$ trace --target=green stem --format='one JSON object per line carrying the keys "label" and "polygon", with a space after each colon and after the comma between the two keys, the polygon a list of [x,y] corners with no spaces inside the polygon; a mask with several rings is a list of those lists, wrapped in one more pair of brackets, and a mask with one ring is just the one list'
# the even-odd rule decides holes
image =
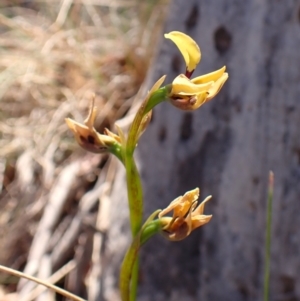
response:
{"label": "green stem", "polygon": [[120,145],[116,143],[114,146],[109,148],[109,152],[114,155],[124,164],[123,153],[123,151],[121,145]]}
{"label": "green stem", "polygon": [[152,92],[150,96],[142,103],[134,119],[130,128],[126,144],[124,157],[122,159],[126,169],[126,174],[128,197],[130,216],[130,223],[132,235],[134,238],[133,244],[126,254],[122,266],[120,276],[120,285],[122,300],[127,301],[129,297],[131,301],[135,301],[136,297],[138,281],[139,262],[138,257],[138,252],[140,244],[139,237],[142,230],[141,229],[143,212],[143,198],[141,180],[133,156],[134,151],[143,126],[143,119],[148,112],[157,104],[165,100],[168,93],[168,89],[164,88],[159,89],[159,90]]}
{"label": "green stem", "polygon": [[138,285],[139,267],[139,260],[138,251],[136,255],[135,261],[132,268],[131,282],[130,289],[130,301],[135,301],[136,299]]}
{"label": "green stem", "polygon": [[[128,197],[130,214],[130,223],[132,235],[134,238],[141,229],[143,212],[143,201],[141,180],[135,163],[133,157],[130,155],[126,157],[125,162],[127,182]],[[131,280],[130,279],[125,282],[124,285],[128,285],[127,289],[129,290],[131,287],[130,294],[130,300],[133,301],[136,299],[138,280],[139,262],[137,258],[135,258],[135,262],[133,266],[130,266],[130,269],[132,269]],[[125,257],[123,262],[129,260]],[[138,247],[136,251],[138,253]],[[124,301],[128,299],[122,299]],[[137,257],[137,253],[135,256]]]}
{"label": "green stem", "polygon": [[126,146],[127,152],[129,154],[132,156],[134,152],[137,142],[141,129],[140,127],[142,123],[143,119],[144,116],[157,105],[162,102],[166,100],[171,88],[170,89],[170,85],[161,88],[152,93],[148,99],[142,103],[131,125]]}
{"label": "green stem", "polygon": [[148,223],[143,229],[141,236],[140,242],[141,246],[145,244],[151,237],[158,233],[162,230],[162,224],[160,219],[156,219]]}
{"label": "green stem", "polygon": [[167,86],[162,87],[154,92],[151,96],[144,110],[144,115],[147,113],[157,105],[162,102],[166,100],[168,95],[171,91],[172,87],[171,85],[167,85]]}
{"label": "green stem", "polygon": [[[147,221],[145,227],[142,228],[142,232],[140,236],[140,247],[147,242],[150,238],[156,234],[161,231],[161,223],[159,219],[147,223]],[[131,284],[130,297],[130,301],[135,301],[137,292],[138,277],[139,263],[138,253],[137,251],[135,262],[132,269]]]}
{"label": "green stem", "polygon": [[273,172],[269,172],[269,187],[268,191],[267,210],[267,219],[266,232],[265,253],[265,259],[264,280],[264,301],[269,301],[269,292],[270,272],[270,268],[271,246],[271,236],[272,216],[272,212],[273,194],[274,180],[274,176]]}
{"label": "green stem", "polygon": [[[122,301],[128,301],[135,300],[136,295],[136,290],[137,289],[133,290],[135,294],[133,294],[132,288],[137,288],[137,279],[138,273],[137,275],[136,269],[138,272],[138,262],[137,258],[140,245],[140,235],[138,234],[133,241],[126,253],[121,267],[120,276],[120,289],[121,297]],[[135,280],[135,282],[132,281]]]}
{"label": "green stem", "polygon": [[159,219],[153,220],[157,215],[159,210],[151,215],[147,220],[139,232],[133,240],[125,255],[121,268],[120,275],[120,289],[122,301],[135,301],[136,299],[137,288],[138,278],[138,267],[139,263],[138,254],[140,247],[153,236],[161,230],[161,222]]}
{"label": "green stem", "polygon": [[130,219],[131,231],[134,238],[141,228],[142,223],[143,207],[143,200],[141,180],[135,163],[132,157],[127,158],[125,159],[126,175],[127,182],[128,198],[130,215]]}

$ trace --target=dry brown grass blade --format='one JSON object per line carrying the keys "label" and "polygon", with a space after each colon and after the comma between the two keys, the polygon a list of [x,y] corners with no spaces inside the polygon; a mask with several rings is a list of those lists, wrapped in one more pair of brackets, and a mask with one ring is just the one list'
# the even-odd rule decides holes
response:
{"label": "dry brown grass blade", "polygon": [[[75,161],[64,169],[61,173],[51,194],[44,210],[44,213],[34,237],[24,272],[29,275],[35,275],[41,266],[43,257],[47,251],[48,244],[53,233],[55,225],[56,225],[60,217],[65,204],[69,197],[69,193],[72,188],[80,170],[80,161]],[[25,278],[19,282],[19,288],[21,288],[21,293],[24,294],[31,290],[32,283],[26,284]]]}
{"label": "dry brown grass blade", "polygon": [[58,287],[47,282],[37,278],[23,273],[13,269],[0,265],[0,271],[7,273],[8,273],[17,277],[29,280],[41,285],[42,285],[52,290],[65,297],[75,301],[86,301],[86,300],[64,290]]}
{"label": "dry brown grass blade", "polygon": [[[52,284],[56,283],[68,274],[75,268],[76,264],[74,260],[71,260],[48,278],[48,279],[45,280],[46,282]],[[46,287],[38,286],[33,290],[31,291],[29,295],[24,297],[22,300],[23,301],[29,301],[33,300],[38,297],[41,293],[47,289]]]}
{"label": "dry brown grass blade", "polygon": [[102,289],[100,284],[101,282],[102,272],[103,268],[102,264],[103,260],[102,255],[103,251],[104,238],[107,232],[110,222],[109,216],[110,216],[111,205],[111,201],[109,197],[112,182],[115,176],[116,168],[116,164],[110,164],[105,185],[99,197],[99,206],[96,224],[96,229],[99,230],[95,232],[93,242],[94,240],[92,253],[91,262],[92,267],[89,276],[89,285],[88,294],[89,300],[96,300],[100,294]]}

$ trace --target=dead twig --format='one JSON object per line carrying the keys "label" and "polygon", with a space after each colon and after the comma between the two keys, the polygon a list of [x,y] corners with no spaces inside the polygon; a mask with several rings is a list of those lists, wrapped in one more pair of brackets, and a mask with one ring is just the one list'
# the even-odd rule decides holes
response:
{"label": "dead twig", "polygon": [[18,271],[4,266],[0,265],[0,271],[8,273],[17,277],[29,280],[42,285],[48,288],[65,297],[75,301],[88,301],[75,295],[69,292],[43,280],[37,278]]}

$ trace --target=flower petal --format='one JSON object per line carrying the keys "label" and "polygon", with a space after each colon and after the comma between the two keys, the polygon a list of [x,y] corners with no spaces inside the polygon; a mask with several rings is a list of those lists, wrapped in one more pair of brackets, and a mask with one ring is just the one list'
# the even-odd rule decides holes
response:
{"label": "flower petal", "polygon": [[150,90],[148,94],[149,96],[154,92],[160,88],[166,77],[166,75],[164,75],[158,80],[157,81]]}
{"label": "flower petal", "polygon": [[108,136],[98,134],[94,129],[95,128],[90,129],[87,125],[83,125],[69,118],[66,118],[65,120],[69,128],[73,133],[78,144],[83,148],[91,152],[96,153],[102,153],[107,151],[108,149],[108,145],[114,143],[114,139]]}
{"label": "flower petal", "polygon": [[191,104],[192,105],[188,108],[186,109],[191,110],[195,110],[197,109],[205,103],[207,98],[207,93],[201,93],[196,96],[196,100],[195,103]]}
{"label": "flower petal", "polygon": [[207,101],[211,100],[211,99],[217,95],[228,78],[228,73],[224,73],[213,85],[208,91],[208,96],[206,100]]}
{"label": "flower petal", "polygon": [[107,128],[104,128],[104,133],[105,135],[110,137],[114,139],[116,141],[121,144],[121,140],[120,136],[119,136],[112,132]]}
{"label": "flower petal", "polygon": [[199,195],[199,188],[194,188],[196,189],[187,192],[182,196],[180,201],[176,207],[174,207],[174,217],[184,217],[188,212],[192,206],[193,202],[194,202],[198,199]]}
{"label": "flower petal", "polygon": [[198,85],[199,84],[208,83],[206,82],[214,81],[214,82],[218,80],[224,73],[226,69],[226,66],[223,66],[223,67],[215,71],[211,72],[207,74],[202,75],[192,79],[191,82]]}
{"label": "flower petal", "polygon": [[202,92],[204,93],[200,93],[193,96],[187,96],[171,98],[170,101],[174,106],[181,110],[188,111],[192,111],[197,109],[203,104],[206,102],[207,94],[207,92]]}
{"label": "flower petal", "polygon": [[180,74],[180,75],[176,77],[172,83],[172,86],[171,95],[188,95],[192,96],[197,94],[200,93],[207,92],[214,84],[214,82],[212,81],[202,84],[196,84],[187,78],[184,74]]}
{"label": "flower petal", "polygon": [[195,41],[192,38],[185,34],[181,32],[177,31],[173,31],[165,35],[164,34],[165,38],[172,40],[176,45],[182,54],[184,58],[187,68],[187,70],[191,72],[191,71],[196,70],[195,69],[201,58],[201,52],[199,47]]}
{"label": "flower petal", "polygon": [[91,97],[91,105],[89,111],[89,113],[84,123],[89,129],[93,129],[93,128],[97,113],[97,108],[94,106],[95,102],[95,97],[94,93]]}
{"label": "flower petal", "polygon": [[177,225],[176,231],[169,233],[166,236],[166,232],[163,232],[164,235],[171,241],[180,241],[186,238],[190,233],[190,229],[187,223],[186,222],[182,222],[178,227]]}
{"label": "flower petal", "polygon": [[213,196],[209,196],[205,198],[198,206],[193,212],[193,215],[203,215],[204,211],[204,209],[206,202],[208,202],[212,197]]}
{"label": "flower petal", "polygon": [[147,113],[146,113],[144,117],[143,117],[138,130],[138,139],[140,138],[145,131],[149,124],[151,120],[152,114],[152,110],[151,110]]}
{"label": "flower petal", "polygon": [[182,197],[183,196],[180,196],[178,197],[174,200],[164,209],[158,214],[158,217],[161,218],[165,215],[171,211],[177,206],[180,204]]}
{"label": "flower petal", "polygon": [[197,216],[193,216],[192,219],[192,224],[191,228],[192,231],[201,226],[207,223],[211,220],[212,216],[213,215],[199,215]]}
{"label": "flower petal", "polygon": [[193,203],[198,199],[199,195],[199,188],[196,188],[192,190],[185,193],[184,196],[180,196],[178,197],[169,204],[168,207],[161,211],[158,215],[159,218],[163,217],[166,214],[173,210],[174,210],[173,217],[173,218],[184,217],[190,209]]}

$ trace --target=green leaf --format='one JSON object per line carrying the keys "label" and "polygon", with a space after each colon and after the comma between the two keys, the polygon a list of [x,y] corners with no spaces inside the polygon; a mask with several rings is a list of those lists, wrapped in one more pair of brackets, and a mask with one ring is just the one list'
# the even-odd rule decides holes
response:
{"label": "green leaf", "polygon": [[270,268],[271,246],[271,238],[272,216],[272,205],[273,201],[274,179],[274,175],[272,171],[270,171],[269,176],[269,184],[268,195],[267,206],[266,231],[265,252],[265,258],[264,279],[264,301],[269,301],[269,292],[270,272]]}

